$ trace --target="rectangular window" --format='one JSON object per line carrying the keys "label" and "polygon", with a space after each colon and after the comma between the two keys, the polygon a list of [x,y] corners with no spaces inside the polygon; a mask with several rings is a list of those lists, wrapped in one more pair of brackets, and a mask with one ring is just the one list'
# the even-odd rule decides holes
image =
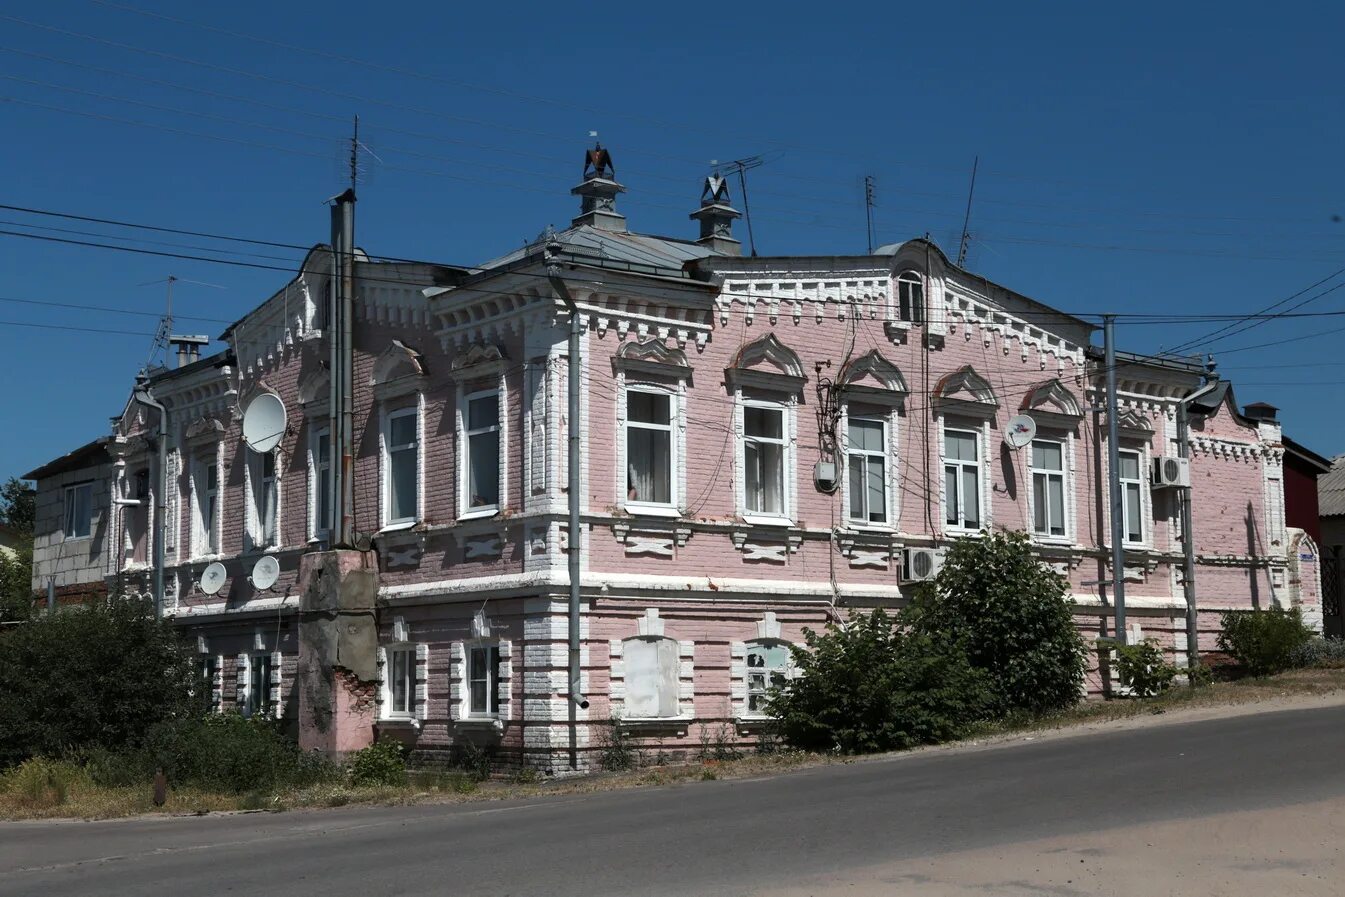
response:
{"label": "rectangular window", "polygon": [[978,436],[974,431],[945,430],[944,463],[944,483],[947,525],[953,528],[973,530],[981,527],[981,512],[979,442]]}
{"label": "rectangular window", "polygon": [[631,503],[670,506],[674,503],[672,481],[674,444],[673,435],[673,400],[670,394],[650,390],[628,389],[626,393],[627,416],[626,429],[626,448],[628,473],[627,500]]}
{"label": "rectangular window", "polygon": [[771,691],[784,687],[787,681],[790,659],[789,646],[781,642],[749,644],[746,657],[747,674],[747,712],[752,715],[762,715],[766,713]]}
{"label": "rectangular window", "polygon": [[264,715],[269,712],[272,681],[271,656],[265,653],[247,655],[247,689],[239,710],[243,716]]}
{"label": "rectangular window", "polygon": [[209,654],[199,655],[198,662],[198,693],[202,710],[207,713],[217,712],[219,708],[216,704],[214,686],[218,671],[218,656]]}
{"label": "rectangular window", "polygon": [[677,642],[671,638],[637,639],[624,641],[623,653],[626,689],[625,709],[627,718],[666,718],[679,716],[678,684],[679,655]]}
{"label": "rectangular window", "polygon": [[394,524],[415,522],[418,518],[418,468],[419,464],[418,411],[414,408],[407,408],[388,414],[385,437],[386,466],[387,524]]}
{"label": "rectangular window", "polygon": [[388,649],[386,653],[387,659],[385,704],[387,716],[410,717],[414,709],[415,651],[414,646],[406,645]]}
{"label": "rectangular window", "polygon": [[332,524],[331,515],[331,441],[329,428],[324,428],[314,432],[312,444],[312,462],[313,481],[311,485],[312,493],[310,499],[313,517],[312,528],[314,538],[324,538],[329,536]]}
{"label": "rectangular window", "polygon": [[253,505],[257,518],[256,545],[261,546],[272,546],[277,544],[277,497],[276,458],[273,452],[260,453],[252,453],[252,475]]}
{"label": "rectangular window", "polygon": [[199,539],[196,549],[197,555],[213,555],[219,553],[217,501],[219,491],[218,468],[215,463],[203,461],[199,463],[194,480],[196,523]]}
{"label": "rectangular window", "polygon": [[1119,476],[1121,489],[1125,539],[1127,543],[1142,544],[1144,536],[1142,514],[1142,495],[1143,481],[1141,475],[1142,468],[1140,453],[1132,450],[1121,450],[1119,454]]}
{"label": "rectangular window", "polygon": [[64,488],[64,514],[65,518],[63,531],[65,540],[89,538],[91,534],[92,518],[92,483],[84,483]]}
{"label": "rectangular window", "polygon": [[466,463],[467,511],[498,509],[500,502],[500,398],[497,390],[469,395],[466,400],[465,425]]}
{"label": "rectangular window", "polygon": [[786,445],[784,408],[777,405],[747,404],[743,407],[744,419],[743,465],[747,512],[780,517],[786,517]]}
{"label": "rectangular window", "polygon": [[478,645],[469,647],[469,716],[494,716],[499,714],[499,669],[500,657],[498,645]]}
{"label": "rectangular window", "polygon": [[1066,536],[1065,516],[1064,447],[1061,442],[1037,440],[1032,443],[1031,470],[1033,497],[1033,527],[1036,534],[1049,536]]}
{"label": "rectangular window", "polygon": [[888,522],[886,461],[887,453],[886,422],[876,419],[855,417],[849,419],[847,431],[848,441],[847,458],[849,485],[849,517],[852,522],[868,524],[884,524]]}

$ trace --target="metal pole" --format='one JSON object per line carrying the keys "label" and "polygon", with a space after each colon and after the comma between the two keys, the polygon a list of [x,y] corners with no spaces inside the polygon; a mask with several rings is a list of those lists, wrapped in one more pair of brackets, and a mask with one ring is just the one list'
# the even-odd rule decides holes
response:
{"label": "metal pole", "polygon": [[553,259],[563,248],[558,244],[550,244],[546,250],[548,259],[547,274],[554,288],[569,310],[569,324],[567,369],[568,431],[568,576],[569,580],[568,623],[568,681],[569,761],[571,769],[578,770],[578,711],[588,707],[589,703],[582,693],[581,644],[581,579],[582,571],[581,492],[582,488],[580,458],[582,435],[580,426],[582,377],[581,360],[582,315],[561,275],[561,267]]}
{"label": "metal pole", "polygon": [[1112,564],[1112,579],[1116,642],[1126,644],[1124,552],[1124,522],[1119,465],[1118,406],[1116,388],[1116,371],[1114,329],[1115,315],[1103,315],[1104,329],[1104,357],[1106,380],[1106,404],[1108,423],[1108,467]]}
{"label": "metal pole", "polygon": [[328,458],[330,475],[327,490],[327,519],[318,522],[319,528],[325,528],[328,534],[329,547],[334,547],[339,540],[340,501],[343,494],[343,472],[340,462],[340,439],[342,399],[341,368],[341,290],[343,213],[337,197],[330,209],[331,239],[331,276],[327,288],[325,325],[329,348]]}
{"label": "metal pole", "polygon": [[352,547],[354,543],[353,406],[353,304],[354,282],[354,205],[356,198],[352,188],[335,198],[332,214],[333,286],[332,313],[329,328],[331,332],[331,360],[330,447],[332,462],[332,543],[334,547]]}
{"label": "metal pole", "polygon": [[[1187,667],[1199,666],[1198,620],[1195,584],[1195,562],[1194,539],[1192,527],[1192,488],[1188,485],[1180,489],[1182,539],[1183,543],[1183,588],[1186,607],[1187,649]],[[1177,413],[1178,455],[1182,458],[1189,458],[1189,431],[1188,404],[1190,396],[1178,402]]]}

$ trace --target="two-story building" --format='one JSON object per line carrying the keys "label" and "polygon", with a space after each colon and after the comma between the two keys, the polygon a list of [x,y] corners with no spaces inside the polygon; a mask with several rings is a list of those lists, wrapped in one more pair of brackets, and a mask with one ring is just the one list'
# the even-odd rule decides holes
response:
{"label": "two-story building", "polygon": [[[366,565],[377,570],[374,677],[339,672],[347,747],[390,732],[429,757],[465,740],[494,747],[500,760],[557,771],[590,765],[610,722],[673,751],[695,748],[703,737],[749,739],[760,728],[767,689],[791,676],[789,645],[855,607],[900,606],[937,567],[949,541],[1000,528],[1030,532],[1042,557],[1067,579],[1080,629],[1090,636],[1112,632],[1111,538],[1124,540],[1129,638],[1153,638],[1180,664],[1188,648],[1177,481],[1154,462],[1177,456],[1177,403],[1206,383],[1203,363],[1122,354],[1117,365],[1123,533],[1110,533],[1102,362],[1090,343],[1092,325],[953,265],[936,245],[920,238],[856,256],[742,257],[724,181],[708,179],[691,239],[633,233],[616,207],[623,188],[601,161],[575,189],[582,207],[572,226],[472,269],[366,258],[356,261],[354,517]],[[225,351],[152,376],[148,387],[167,410],[167,612],[196,637],[216,707],[294,716],[299,698],[301,560],[329,542],[332,457],[329,425],[331,252],[315,246],[292,281],[222,334]],[[1211,649],[1222,610],[1297,604],[1320,626],[1314,545],[1283,522],[1283,441],[1277,420],[1240,414],[1225,382],[1193,404],[1191,456],[1200,645]],[[39,540],[50,546],[88,538],[113,589],[147,591],[152,572],[157,411],[131,399],[93,463],[52,467],[40,480]],[[275,394],[289,413],[279,448],[259,455],[241,439],[241,412],[261,393]],[[569,551],[581,551],[580,688],[589,706],[573,708],[567,676]],[[581,532],[568,531],[567,436],[581,433]],[[259,590],[249,576],[262,556],[279,560],[280,580]],[[567,419],[569,364],[581,372],[580,418]],[[208,595],[199,583],[208,563],[223,563],[228,581]],[[566,348],[572,306],[584,326],[578,358]],[[40,550],[34,580],[48,576]],[[1105,687],[1094,666],[1087,688]]]}

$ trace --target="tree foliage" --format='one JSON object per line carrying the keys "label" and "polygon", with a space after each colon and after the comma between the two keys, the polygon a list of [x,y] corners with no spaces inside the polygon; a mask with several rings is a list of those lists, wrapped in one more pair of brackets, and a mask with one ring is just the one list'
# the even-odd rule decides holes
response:
{"label": "tree foliage", "polygon": [[925,588],[905,617],[916,632],[957,642],[964,649],[972,666],[991,676],[997,711],[1042,713],[1070,707],[1078,701],[1082,692],[1087,647],[1074,622],[1063,579],[1034,556],[1031,542],[1024,533],[1007,532],[958,540],[951,546],[933,588]]}
{"label": "tree foliage", "polygon": [[791,745],[804,749],[862,753],[898,749],[956,738],[972,723],[984,717],[993,699],[987,674],[972,667],[960,647],[940,637],[904,631],[880,608],[867,615],[854,615],[843,625],[829,624],[821,633],[805,629],[805,646],[793,650],[798,674],[790,687],[774,695],[769,709],[778,722],[780,736]]}
{"label": "tree foliage", "polygon": [[30,617],[33,604],[32,581],[32,539],[35,517],[35,494],[26,484],[14,477],[0,485],[0,524],[10,529],[20,540],[15,557],[9,557],[0,551],[0,623],[23,621]]}
{"label": "tree foliage", "polygon": [[5,525],[22,536],[31,537],[34,531],[35,521],[35,492],[23,481],[12,477],[0,485],[0,525]]}
{"label": "tree foliage", "polygon": [[156,620],[149,602],[122,598],[41,617],[9,629],[0,639],[0,769],[36,755],[58,756],[66,751],[100,747],[114,751],[140,744],[150,728],[161,721],[188,717],[197,710],[194,656],[170,623]]}

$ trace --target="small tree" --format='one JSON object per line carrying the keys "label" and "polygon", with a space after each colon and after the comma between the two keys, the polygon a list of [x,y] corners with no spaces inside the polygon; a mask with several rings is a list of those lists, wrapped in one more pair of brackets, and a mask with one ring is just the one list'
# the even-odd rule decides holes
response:
{"label": "small tree", "polygon": [[1075,625],[1063,579],[1034,556],[1030,539],[1023,533],[982,533],[980,537],[957,540],[950,548],[933,588],[925,588],[905,615],[914,631],[932,637],[952,639],[964,649],[971,665],[990,675],[998,713],[1022,710],[1037,713],[1067,708],[1078,701],[1082,690],[1086,653],[1085,644]]}
{"label": "small tree", "polygon": [[861,753],[898,749],[948,740],[965,732],[969,724],[983,718],[993,699],[986,673],[972,668],[961,648],[938,636],[902,631],[881,608],[868,615],[853,615],[845,625],[830,624],[820,633],[805,629],[805,646],[793,649],[798,674],[788,688],[774,694],[769,711],[776,717],[780,736],[788,743],[801,749]]}
{"label": "small tree", "polygon": [[1315,635],[1303,622],[1300,608],[1285,610],[1278,606],[1265,611],[1227,611],[1221,617],[1221,631],[1218,637],[1219,648],[1233,657],[1251,676],[1264,676],[1284,671],[1293,665],[1296,653]]}
{"label": "small tree", "polygon": [[34,619],[0,637],[0,769],[36,754],[55,755],[67,750],[101,747],[114,751],[139,744],[151,726],[162,721],[187,717],[196,712],[194,657],[171,624],[156,620],[148,601],[115,599]]}
{"label": "small tree", "polygon": [[33,604],[32,581],[32,539],[35,517],[35,493],[23,482],[13,477],[0,485],[0,524],[8,528],[19,537],[20,545],[14,558],[0,552],[0,622],[24,621],[30,618]]}

